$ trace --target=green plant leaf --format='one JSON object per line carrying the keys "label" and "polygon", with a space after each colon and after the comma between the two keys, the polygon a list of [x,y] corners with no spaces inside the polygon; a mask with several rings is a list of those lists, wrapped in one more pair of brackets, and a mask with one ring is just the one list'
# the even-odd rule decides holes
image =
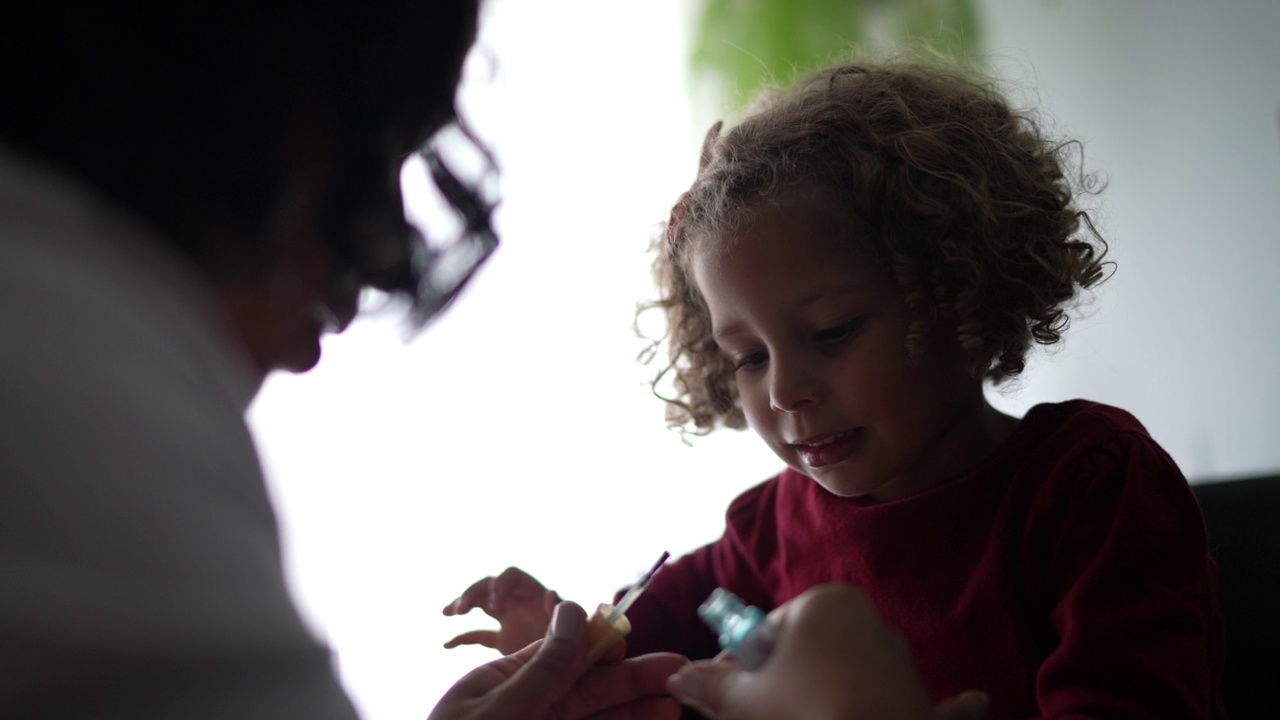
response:
{"label": "green plant leaf", "polygon": [[787,86],[803,73],[849,59],[870,48],[892,52],[899,48],[925,49],[950,58],[972,60],[981,41],[976,0],[703,0],[694,29],[689,59],[695,91],[704,96],[709,93],[713,103],[739,112],[764,85]]}

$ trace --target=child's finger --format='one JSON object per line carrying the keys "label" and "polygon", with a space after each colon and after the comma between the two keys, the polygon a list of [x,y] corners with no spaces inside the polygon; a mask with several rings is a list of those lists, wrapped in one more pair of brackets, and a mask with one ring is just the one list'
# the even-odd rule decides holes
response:
{"label": "child's finger", "polygon": [[443,609],[443,614],[447,616],[462,615],[477,607],[485,609],[489,603],[493,583],[495,579],[492,575],[477,581],[470,586],[457,598]]}
{"label": "child's finger", "polygon": [[699,175],[703,172],[713,159],[715,146],[718,141],[723,125],[723,121],[716,121],[711,127],[705,135],[701,151],[699,166]]}
{"label": "child's finger", "polygon": [[498,639],[498,632],[489,630],[477,630],[461,634],[451,639],[444,644],[444,649],[450,649],[464,645],[479,645],[493,649],[497,649]]}
{"label": "child's finger", "polygon": [[935,712],[936,720],[984,720],[987,716],[990,700],[988,695],[982,691],[968,690],[935,706]]}
{"label": "child's finger", "polygon": [[507,598],[535,597],[546,590],[540,581],[517,567],[508,567],[492,583],[490,591],[492,600],[498,601]]}

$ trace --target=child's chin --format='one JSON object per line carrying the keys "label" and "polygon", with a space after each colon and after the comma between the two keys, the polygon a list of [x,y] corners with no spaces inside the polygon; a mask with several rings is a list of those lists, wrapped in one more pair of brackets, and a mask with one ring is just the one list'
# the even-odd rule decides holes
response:
{"label": "child's chin", "polygon": [[862,483],[834,478],[814,478],[814,474],[821,474],[811,471],[804,473],[810,477],[828,492],[836,496],[846,498],[854,498],[867,496],[874,492],[875,488]]}

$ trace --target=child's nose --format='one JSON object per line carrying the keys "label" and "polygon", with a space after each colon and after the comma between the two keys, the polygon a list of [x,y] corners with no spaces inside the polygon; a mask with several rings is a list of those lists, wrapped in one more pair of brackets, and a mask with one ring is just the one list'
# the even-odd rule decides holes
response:
{"label": "child's nose", "polygon": [[779,362],[775,357],[770,367],[770,408],[776,412],[790,413],[799,411],[810,405],[815,404],[821,399],[822,387],[820,380],[804,362],[796,360]]}

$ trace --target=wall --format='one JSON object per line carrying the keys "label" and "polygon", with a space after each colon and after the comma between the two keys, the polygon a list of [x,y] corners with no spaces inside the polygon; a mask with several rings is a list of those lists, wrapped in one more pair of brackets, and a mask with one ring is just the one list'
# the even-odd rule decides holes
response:
{"label": "wall", "polygon": [[1059,353],[1041,358],[1017,393],[996,401],[1017,411],[1039,400],[1084,396],[1133,410],[1194,481],[1253,474],[1280,469],[1280,327],[1275,318],[1280,302],[1280,106],[1280,2],[1248,0],[1207,3],[1184,0],[1102,1],[984,0],[984,23],[992,65],[1031,101],[1045,110],[1058,130],[1084,140],[1086,166],[1100,171],[1110,184],[1101,199],[1101,221],[1118,268]]}

